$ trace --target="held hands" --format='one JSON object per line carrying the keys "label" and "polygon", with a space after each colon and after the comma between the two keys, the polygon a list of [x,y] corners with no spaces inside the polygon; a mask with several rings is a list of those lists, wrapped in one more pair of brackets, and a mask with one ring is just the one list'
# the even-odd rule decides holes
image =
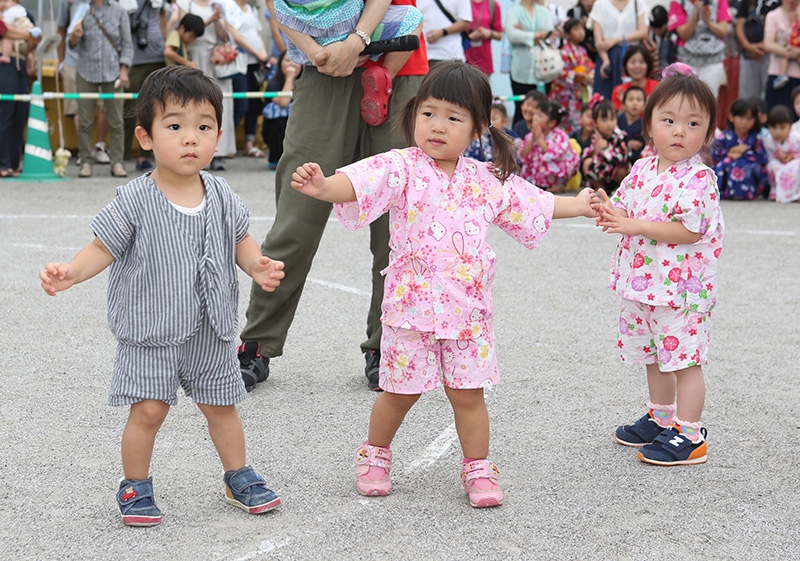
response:
{"label": "held hands", "polygon": [[628,235],[632,236],[637,235],[638,231],[634,229],[636,221],[627,217],[627,214],[619,211],[614,207],[612,202],[603,189],[598,189],[593,195],[592,208],[597,212],[596,225],[602,228],[602,232]]}
{"label": "held hands", "polygon": [[42,287],[47,294],[55,297],[57,293],[72,287],[75,283],[77,274],[74,268],[69,263],[60,262],[56,263],[47,263],[44,270],[39,273]]}
{"label": "held hands", "polygon": [[251,276],[254,282],[260,285],[265,292],[273,292],[285,276],[284,267],[284,262],[270,259],[269,257],[261,256],[253,263],[251,270]]}

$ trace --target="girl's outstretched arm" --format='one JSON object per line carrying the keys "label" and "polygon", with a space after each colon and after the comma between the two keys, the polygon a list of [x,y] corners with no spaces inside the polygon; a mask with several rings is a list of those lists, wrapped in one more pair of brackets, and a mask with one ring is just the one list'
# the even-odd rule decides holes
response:
{"label": "girl's outstretched arm", "polygon": [[238,266],[253,279],[256,284],[260,285],[263,290],[267,292],[272,292],[280,283],[281,279],[285,277],[284,268],[284,263],[281,261],[273,260],[263,255],[258,244],[252,236],[248,234],[236,245],[236,261]]}
{"label": "girl's outstretched arm", "polygon": [[596,211],[592,208],[593,192],[592,188],[585,188],[575,196],[554,196],[554,208],[553,219],[568,218],[582,216],[592,218],[596,216]]}
{"label": "girl's outstretched arm", "polygon": [[69,263],[60,262],[56,263],[47,263],[39,275],[42,287],[48,295],[55,296],[57,292],[65,290],[98,274],[110,265],[114,259],[110,252],[99,238],[95,237],[93,241],[82,249]]}
{"label": "girl's outstretched arm", "polygon": [[325,177],[319,165],[315,163],[310,162],[298,167],[292,176],[291,186],[298,191],[323,201],[334,203],[341,203],[355,201],[356,197],[352,182],[345,174],[335,174],[329,177]]}

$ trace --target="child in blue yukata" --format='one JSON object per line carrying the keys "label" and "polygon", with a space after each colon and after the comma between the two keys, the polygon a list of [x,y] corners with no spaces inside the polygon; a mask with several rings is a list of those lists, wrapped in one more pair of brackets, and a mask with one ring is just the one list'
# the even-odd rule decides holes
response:
{"label": "child in blue yukata", "polygon": [[718,177],[722,199],[737,199],[754,200],[764,193],[767,182],[765,167],[768,157],[760,136],[762,126],[758,114],[758,109],[751,99],[740,98],[730,106],[729,129],[719,132],[711,148],[713,168]]}
{"label": "child in blue yukata", "polygon": [[118,188],[116,198],[96,216],[91,226],[96,237],[68,263],[47,263],[40,275],[43,290],[53,296],[110,268],[108,288],[109,325],[118,341],[109,404],[131,406],[121,443],[124,478],[115,497],[125,525],[150,526],[160,523],[162,514],[156,505],[149,471],[155,438],[172,405],[176,404],[178,386],[195,401],[207,420],[209,433],[223,464],[227,502],[256,515],[279,507],[280,499],[245,462],[245,436],[235,404],[246,397],[236,352],[238,287],[236,264],[267,292],[273,291],[284,275],[282,262],[263,257],[258,244],[248,233],[249,219],[247,208],[224,180],[201,171],[211,162],[221,134],[222,94],[215,82],[198,69],[175,65],[151,73],[138,95],[136,136],[141,147],[154,153],[157,168]]}

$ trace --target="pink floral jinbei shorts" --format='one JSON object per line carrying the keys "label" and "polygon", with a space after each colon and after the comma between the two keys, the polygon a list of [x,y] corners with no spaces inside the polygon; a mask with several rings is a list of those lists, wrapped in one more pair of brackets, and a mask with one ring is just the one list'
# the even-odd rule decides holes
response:
{"label": "pink floral jinbei shorts", "polygon": [[495,351],[494,333],[490,333],[469,341],[438,339],[434,333],[409,330],[384,324],[381,345],[380,386],[383,390],[400,394],[420,394],[436,389],[441,381],[445,386],[456,389],[472,389],[495,385],[500,381]]}
{"label": "pink floral jinbei shorts", "polygon": [[653,306],[622,298],[619,325],[618,346],[621,360],[626,363],[639,365],[657,363],[661,372],[673,372],[697,365],[707,365],[707,356],[710,340],[710,328],[711,312],[695,312],[683,309],[676,309],[664,306]]}

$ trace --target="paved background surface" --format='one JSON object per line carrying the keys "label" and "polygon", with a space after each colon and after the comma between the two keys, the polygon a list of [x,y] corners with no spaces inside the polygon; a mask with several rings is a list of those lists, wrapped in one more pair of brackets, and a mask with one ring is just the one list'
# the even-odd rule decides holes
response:
{"label": "paved background surface", "polygon": [[[248,438],[249,461],[284,499],[280,510],[256,518],[224,503],[222,471],[198,409],[184,397],[168,416],[157,441],[151,473],[164,522],[153,529],[123,528],[113,499],[121,470],[118,444],[127,411],[105,405],[115,345],[106,323],[106,273],[53,299],[40,290],[37,274],[47,260],[67,260],[90,239],[89,221],[113,196],[117,181],[98,165],[93,179],[78,180],[73,162],[68,181],[45,184],[0,182],[0,354],[2,362],[0,401],[0,558],[9,560],[82,559],[128,560],[389,559],[695,559],[771,560],[800,558],[800,534],[797,511],[800,431],[797,354],[800,341],[800,204],[723,202],[727,232],[707,376],[708,394],[704,419],[709,431],[709,462],[701,466],[664,468],[639,463],[633,450],[615,444],[611,436],[616,425],[640,417],[647,397],[644,369],[621,366],[614,351],[617,299],[606,287],[615,236],[604,235],[585,219],[557,221],[540,249],[532,254],[495,229],[490,237],[499,257],[496,283],[497,335],[503,382],[487,396],[492,423],[492,456],[502,471],[507,503],[499,509],[475,510],[468,505],[458,479],[461,458],[449,407],[442,391],[425,396],[410,413],[395,442],[394,494],[368,500],[355,493],[352,454],[364,438],[374,393],[367,390],[360,351],[369,299],[368,232],[351,233],[332,220],[326,233],[282,357],[273,361],[272,374],[239,408]],[[260,242],[270,227],[274,209],[274,173],[267,173],[265,161],[238,157],[221,173],[248,204],[253,216],[251,232]],[[249,289],[244,285],[239,313],[243,314]]]}

